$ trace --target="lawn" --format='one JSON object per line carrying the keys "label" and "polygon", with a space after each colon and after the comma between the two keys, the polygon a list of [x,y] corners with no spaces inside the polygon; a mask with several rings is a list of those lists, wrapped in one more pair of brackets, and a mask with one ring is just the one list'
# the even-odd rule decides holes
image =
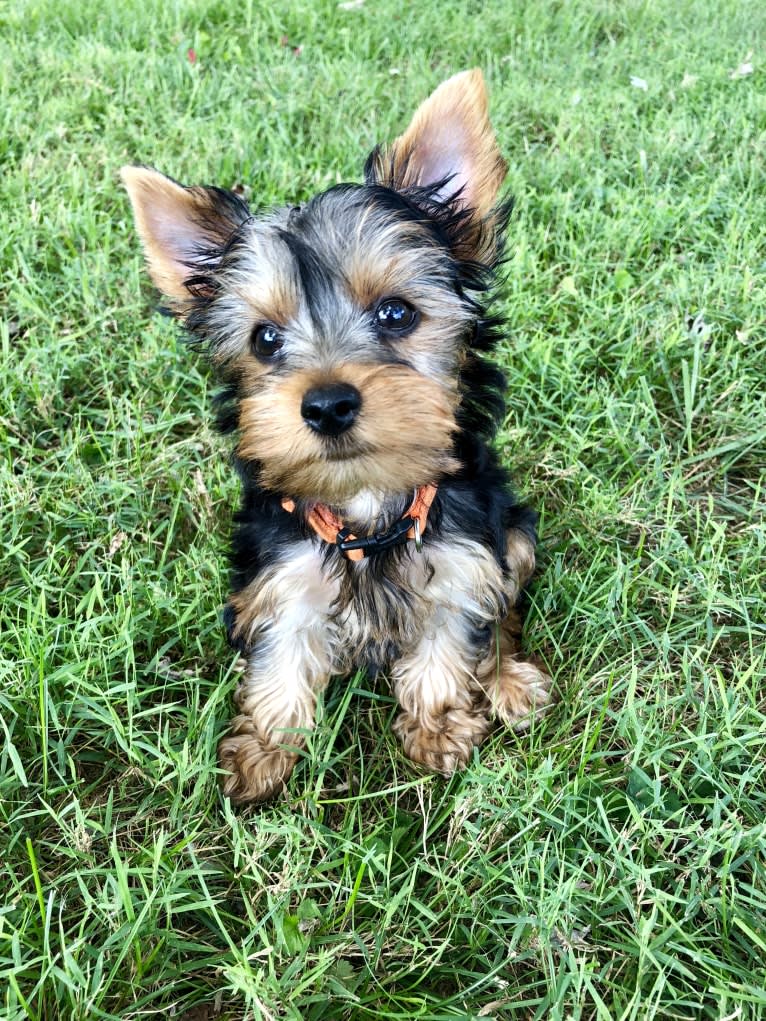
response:
{"label": "lawn", "polygon": [[[0,5],[0,516],[3,538],[0,623],[0,1017],[4,1019],[264,1019],[523,1019],[766,1018],[766,8],[761,0],[648,2],[477,0],[243,2],[24,0]],[[255,208],[300,200],[338,181],[358,179],[371,146],[403,129],[414,107],[442,78],[471,65],[483,67],[515,201],[501,304],[509,325],[499,356],[509,371],[509,412],[498,443],[520,490],[540,509],[542,539],[525,640],[556,676],[561,703],[526,736],[496,732],[465,772],[449,781],[422,774],[404,759],[390,726],[395,708],[386,686],[361,675],[330,687],[309,752],[278,802],[235,811],[218,793],[214,747],[230,716],[236,663],[219,617],[227,588],[226,546],[237,484],[211,420],[215,381],[156,307],[117,172],[124,162],[147,162],[182,180],[242,188]]]}

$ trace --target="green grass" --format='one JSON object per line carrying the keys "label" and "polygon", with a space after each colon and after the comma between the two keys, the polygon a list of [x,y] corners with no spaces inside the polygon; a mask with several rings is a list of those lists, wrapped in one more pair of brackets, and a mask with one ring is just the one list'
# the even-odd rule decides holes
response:
{"label": "green grass", "polygon": [[[351,11],[330,0],[252,4],[22,0],[0,7],[0,402],[2,561],[0,643],[0,1015],[5,1019],[470,1019],[766,1018],[766,532],[764,526],[766,446],[766,11],[761,0],[540,3],[371,0]],[[526,642],[555,672],[563,700],[526,738],[496,733],[467,772],[449,782],[418,774],[403,758],[389,727],[395,707],[383,685],[371,691],[365,677],[331,687],[309,750],[281,802],[235,813],[217,794],[214,747],[229,718],[234,662],[218,618],[226,590],[226,540],[237,487],[211,423],[212,381],[154,308],[117,170],[123,162],[146,161],[185,181],[244,185],[255,207],[299,199],[338,180],[358,179],[368,149],[404,126],[415,104],[449,73],[474,64],[485,68],[515,206],[505,292],[510,411],[500,442],[520,488],[542,511],[542,547]],[[731,76],[752,50],[753,73]]]}

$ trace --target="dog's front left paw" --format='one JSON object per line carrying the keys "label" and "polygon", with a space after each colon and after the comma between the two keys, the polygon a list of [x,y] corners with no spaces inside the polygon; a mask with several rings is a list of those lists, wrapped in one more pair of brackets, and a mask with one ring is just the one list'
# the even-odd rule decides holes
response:
{"label": "dog's front left paw", "polygon": [[408,758],[434,772],[447,776],[464,767],[471,758],[473,748],[481,743],[490,728],[489,720],[480,713],[455,708],[446,711],[428,726],[408,712],[403,710],[394,722],[393,729],[402,742],[404,751]]}
{"label": "dog's front left paw", "polygon": [[219,742],[218,751],[220,766],[227,773],[222,782],[223,795],[238,803],[265,801],[277,794],[283,787],[295,764],[297,757],[294,753],[267,740],[260,734],[252,719],[247,716],[237,716],[233,721],[230,733]]}
{"label": "dog's front left paw", "polygon": [[552,679],[549,675],[530,662],[507,656],[502,660],[498,671],[483,678],[482,683],[491,707],[491,715],[516,731],[526,730],[534,718],[546,712],[555,702]]}

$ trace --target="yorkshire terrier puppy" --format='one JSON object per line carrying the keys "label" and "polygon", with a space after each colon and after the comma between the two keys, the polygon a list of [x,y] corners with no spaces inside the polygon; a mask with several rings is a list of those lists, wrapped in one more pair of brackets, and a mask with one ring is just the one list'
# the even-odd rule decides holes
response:
{"label": "yorkshire terrier puppy", "polygon": [[510,206],[497,198],[506,170],[488,118],[486,89],[479,69],[446,80],[417,110],[407,130],[390,145],[376,148],[366,162],[364,184],[335,185],[306,203],[256,217],[240,197],[217,187],[184,187],[150,168],[130,166],[122,170],[152,279],[194,341],[203,345],[225,386],[224,426],[237,433],[236,462],[243,485],[243,506],[235,518],[233,588],[225,613],[230,640],[244,655],[247,665],[234,697],[239,711],[219,747],[225,794],[238,801],[261,801],[277,793],[292,772],[305,731],[313,726],[316,700],[331,678],[360,666],[386,672],[401,708],[393,726],[409,759],[445,775],[467,763],[495,719],[520,729],[552,701],[549,675],[521,657],[519,601],[535,567],[536,514],[515,500],[491,442],[504,410],[502,372],[486,358],[498,338],[500,322],[487,308]]}

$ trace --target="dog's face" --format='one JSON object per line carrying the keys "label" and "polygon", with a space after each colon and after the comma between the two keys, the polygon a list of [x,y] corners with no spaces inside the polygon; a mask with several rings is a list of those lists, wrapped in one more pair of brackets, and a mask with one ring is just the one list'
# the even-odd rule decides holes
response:
{"label": "dog's face", "polygon": [[486,95],[480,71],[471,71],[448,80],[419,108],[406,132],[387,149],[376,149],[368,161],[365,185],[340,185],[317,196],[307,204],[255,218],[240,198],[216,188],[184,188],[153,170],[131,166],[122,170],[153,279],[183,323],[207,345],[211,359],[237,394],[240,458],[256,465],[261,484],[279,494],[341,506],[362,491],[402,493],[455,469],[452,442],[460,400],[459,369],[476,323],[477,307],[472,292],[483,287],[484,273],[495,257],[501,215],[493,206],[506,170],[488,120]]}

